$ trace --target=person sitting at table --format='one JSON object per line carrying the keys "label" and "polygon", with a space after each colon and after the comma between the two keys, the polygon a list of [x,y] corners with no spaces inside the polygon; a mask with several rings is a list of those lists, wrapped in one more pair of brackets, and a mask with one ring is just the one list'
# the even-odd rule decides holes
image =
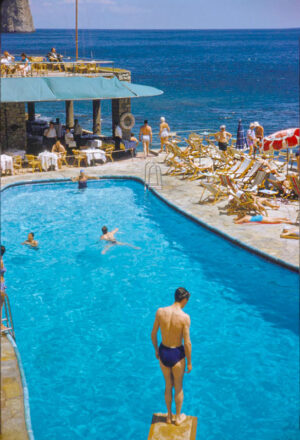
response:
{"label": "person sitting at table", "polygon": [[26,54],[24,53],[21,54],[22,63],[19,67],[19,71],[20,71],[22,76],[25,77],[31,70],[31,64]]}
{"label": "person sitting at table", "polygon": [[77,148],[80,147],[80,144],[82,132],[82,128],[78,121],[78,119],[75,119],[74,123],[74,127],[73,130],[75,142],[76,142]]}
{"label": "person sitting at table", "polygon": [[71,153],[71,150],[74,148],[76,148],[76,142],[74,141],[74,137],[72,133],[71,132],[69,127],[66,127],[65,135],[64,137],[65,143],[68,153]]}
{"label": "person sitting at table", "polygon": [[62,55],[57,53],[55,48],[54,47],[50,49],[52,50],[47,54],[48,61],[49,60],[51,62],[61,62],[63,58],[63,56]]}
{"label": "person sitting at table", "polygon": [[7,64],[12,64],[14,62],[15,58],[13,55],[9,54],[9,52],[4,50],[3,55],[1,58],[1,63],[4,64],[9,65]]}
{"label": "person sitting at table", "polygon": [[57,135],[55,127],[53,122],[50,122],[49,127],[50,128],[45,129],[44,132],[45,145],[48,151],[50,151],[52,148],[57,139]]}
{"label": "person sitting at table", "polygon": [[34,233],[32,232],[31,231],[28,235],[27,241],[26,239],[23,243],[20,244],[25,245],[27,245],[33,248],[37,248],[38,246],[38,241],[34,239]]}
{"label": "person sitting at table", "polygon": [[61,158],[66,152],[66,150],[59,140],[58,139],[54,145],[53,145],[52,149],[52,153],[53,153],[57,154],[58,158],[57,163],[58,161],[58,166],[60,169],[62,165],[62,161]]}

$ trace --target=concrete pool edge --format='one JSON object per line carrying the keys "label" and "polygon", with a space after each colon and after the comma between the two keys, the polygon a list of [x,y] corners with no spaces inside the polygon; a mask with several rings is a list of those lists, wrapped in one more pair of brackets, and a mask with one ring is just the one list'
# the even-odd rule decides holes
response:
{"label": "concrete pool edge", "polygon": [[[162,201],[170,207],[195,223],[196,223],[215,234],[234,244],[235,245],[272,263],[294,272],[299,273],[300,267],[271,255],[238,239],[215,227],[207,223],[181,208],[169,200],[155,189],[150,186],[140,177],[132,175],[105,175],[99,176],[97,180],[108,180],[112,179],[117,180],[132,180],[138,182],[153,193]],[[4,186],[0,191],[3,192],[11,187],[34,184],[40,184],[66,182],[71,181],[71,179],[67,177],[65,178],[55,178],[35,180],[27,180],[11,183]]]}
{"label": "concrete pool edge", "polygon": [[28,388],[24,370],[23,367],[20,354],[16,343],[12,336],[10,334],[6,334],[8,340],[11,344],[15,353],[20,374],[22,384],[23,394],[24,416],[25,420],[26,428],[29,440],[34,440],[34,437],[32,428],[30,411],[29,396]]}

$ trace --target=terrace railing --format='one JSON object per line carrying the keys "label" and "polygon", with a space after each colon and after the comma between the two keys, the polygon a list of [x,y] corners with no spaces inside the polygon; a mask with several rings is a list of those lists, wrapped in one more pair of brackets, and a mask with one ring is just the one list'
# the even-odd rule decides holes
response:
{"label": "terrace railing", "polygon": [[33,56],[28,58],[30,61],[30,67],[25,73],[22,71],[23,61],[17,61],[7,64],[0,61],[0,68],[1,77],[19,77],[24,76],[28,77],[47,76],[92,76],[113,77],[121,69],[115,69],[113,61],[101,60],[84,60],[74,61],[70,60],[57,62],[51,62],[43,57]]}

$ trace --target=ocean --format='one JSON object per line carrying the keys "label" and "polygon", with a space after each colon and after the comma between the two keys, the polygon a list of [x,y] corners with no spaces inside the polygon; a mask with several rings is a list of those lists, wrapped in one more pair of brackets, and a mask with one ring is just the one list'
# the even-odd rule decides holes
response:
{"label": "ocean", "polygon": [[[116,67],[129,69],[132,73],[132,82],[153,86],[165,91],[162,96],[132,100],[132,111],[136,119],[136,126],[133,131],[137,132],[144,119],[148,119],[154,133],[158,131],[159,117],[164,116],[173,131],[183,135],[185,130],[217,130],[221,124],[226,124],[228,130],[235,134],[237,129],[238,119],[242,119],[245,129],[251,121],[258,121],[264,126],[266,135],[285,128],[299,126],[299,78],[298,66],[300,29],[287,30],[158,30],[79,30],[79,57],[90,57],[97,59],[114,61]],[[59,52],[66,56],[75,56],[74,30],[52,30],[40,29],[31,34],[2,34],[2,49],[17,54],[24,51],[30,55],[45,55],[53,45]],[[59,117],[65,122],[65,107],[63,102],[59,103],[41,103],[36,106],[36,111],[42,115],[51,118]],[[92,129],[92,102],[75,102],[75,112],[83,127]],[[105,135],[111,133],[111,101],[102,102],[102,130]]]}

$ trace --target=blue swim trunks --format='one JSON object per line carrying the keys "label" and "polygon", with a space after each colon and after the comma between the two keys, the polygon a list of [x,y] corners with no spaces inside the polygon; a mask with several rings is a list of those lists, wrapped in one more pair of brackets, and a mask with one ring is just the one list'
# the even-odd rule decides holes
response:
{"label": "blue swim trunks", "polygon": [[165,346],[161,343],[159,347],[159,356],[161,361],[164,365],[164,366],[172,368],[175,364],[185,357],[185,353],[184,348],[182,345],[178,347],[173,348],[167,347]]}
{"label": "blue swim trunks", "polygon": [[254,215],[256,216],[252,216],[250,220],[250,222],[261,222],[263,220],[263,216],[261,215]]}

